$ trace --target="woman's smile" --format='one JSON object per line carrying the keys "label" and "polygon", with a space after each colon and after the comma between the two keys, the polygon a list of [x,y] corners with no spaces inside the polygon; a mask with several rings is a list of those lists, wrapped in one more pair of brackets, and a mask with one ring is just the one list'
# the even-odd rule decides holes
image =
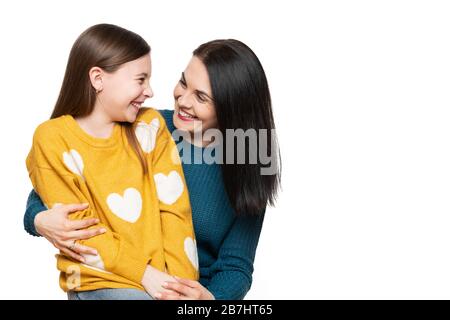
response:
{"label": "woman's smile", "polygon": [[182,110],[182,108],[180,108],[177,113],[177,115],[181,120],[189,122],[196,120],[198,120],[198,118],[193,115]]}

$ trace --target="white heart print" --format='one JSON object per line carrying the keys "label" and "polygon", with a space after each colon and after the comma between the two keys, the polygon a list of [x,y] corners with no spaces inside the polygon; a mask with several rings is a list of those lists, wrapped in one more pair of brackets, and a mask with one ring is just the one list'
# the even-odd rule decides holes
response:
{"label": "white heart print", "polygon": [[197,250],[196,241],[191,238],[192,237],[186,237],[184,241],[184,250],[188,258],[196,270],[198,271],[199,267],[198,257]]}
{"label": "white heart print", "polygon": [[71,149],[70,152],[64,152],[63,155],[63,161],[65,165],[69,168],[69,170],[78,175],[84,178],[83,176],[83,172],[84,166],[83,160],[79,153],[74,149]]}
{"label": "white heart print", "polygon": [[141,214],[142,204],[142,198],[140,192],[134,188],[127,188],[124,193],[123,198],[120,194],[114,193],[110,194],[107,198],[107,203],[111,211],[117,216],[122,219],[131,223],[133,223],[137,221]]}
{"label": "white heart print", "polygon": [[168,176],[164,175],[165,174],[159,173],[154,175],[154,180],[156,185],[157,193],[159,200],[165,203],[170,205],[176,202],[183,192],[184,188],[184,184],[179,174],[175,171],[171,171]]}
{"label": "white heart print", "polygon": [[142,121],[137,124],[135,131],[135,133],[143,151],[147,153],[151,152],[154,149],[156,140],[157,133],[160,126],[159,119],[155,118],[148,124]]}
{"label": "white heart print", "polygon": [[85,259],[85,263],[83,263],[83,267],[84,266],[91,269],[107,273],[111,273],[107,271],[105,269],[104,263],[100,255],[101,254],[96,255],[86,254],[81,254]]}

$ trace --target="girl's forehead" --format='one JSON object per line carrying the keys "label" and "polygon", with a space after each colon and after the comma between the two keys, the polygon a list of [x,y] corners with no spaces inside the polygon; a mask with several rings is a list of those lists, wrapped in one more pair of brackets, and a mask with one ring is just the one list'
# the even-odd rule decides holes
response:
{"label": "girl's forehead", "polygon": [[132,73],[136,72],[140,73],[144,72],[149,73],[151,69],[151,59],[149,54],[145,56],[137,59],[123,64],[119,69],[121,69],[126,72],[132,72]]}

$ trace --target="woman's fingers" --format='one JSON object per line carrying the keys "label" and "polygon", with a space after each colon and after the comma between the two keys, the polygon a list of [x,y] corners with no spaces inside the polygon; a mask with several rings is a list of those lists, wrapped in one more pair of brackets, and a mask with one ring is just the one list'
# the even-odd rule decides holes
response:
{"label": "woman's fingers", "polygon": [[68,256],[74,259],[83,263],[85,262],[85,258],[75,252],[71,250],[66,247],[57,245],[57,248]]}
{"label": "woman's fingers", "polygon": [[98,253],[96,249],[91,247],[85,246],[78,243],[77,243],[72,247],[72,251],[79,254],[83,254],[98,255]]}
{"label": "woman's fingers", "polygon": [[97,249],[86,246],[85,246],[73,241],[67,241],[63,243],[54,244],[56,248],[62,251],[62,252],[76,260],[85,263],[85,258],[81,254],[98,255]]}
{"label": "woman's fingers", "polygon": [[93,218],[89,219],[77,220],[71,220],[70,225],[70,229],[73,230],[85,229],[91,226],[95,225],[99,223],[99,219]]}
{"label": "woman's fingers", "polygon": [[188,297],[192,297],[195,296],[196,292],[194,289],[186,285],[180,283],[170,282],[164,282],[162,286],[163,288],[174,291],[180,294]]}
{"label": "woman's fingers", "polygon": [[192,300],[187,297],[178,295],[179,294],[174,294],[170,292],[159,292],[155,294],[155,298],[159,300]]}
{"label": "woman's fingers", "polygon": [[72,204],[62,205],[60,208],[67,212],[65,213],[70,213],[78,211],[81,211],[86,209],[90,206],[89,205],[88,203],[84,203],[82,204]]}
{"label": "woman's fingers", "polygon": [[80,230],[68,232],[67,235],[68,239],[78,240],[82,240],[89,239],[95,236],[102,234],[106,232],[106,229],[102,228],[93,228],[95,229],[84,230]]}
{"label": "woman's fingers", "polygon": [[193,280],[180,278],[176,276],[173,277],[180,283],[192,288],[197,288],[199,287],[199,283],[198,282]]}

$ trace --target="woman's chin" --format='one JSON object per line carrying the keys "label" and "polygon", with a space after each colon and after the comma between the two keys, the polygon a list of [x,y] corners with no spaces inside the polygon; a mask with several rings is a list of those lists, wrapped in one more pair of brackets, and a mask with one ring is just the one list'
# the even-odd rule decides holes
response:
{"label": "woman's chin", "polygon": [[189,132],[193,132],[193,123],[186,123],[186,122],[174,117],[173,122],[174,125],[176,129]]}

